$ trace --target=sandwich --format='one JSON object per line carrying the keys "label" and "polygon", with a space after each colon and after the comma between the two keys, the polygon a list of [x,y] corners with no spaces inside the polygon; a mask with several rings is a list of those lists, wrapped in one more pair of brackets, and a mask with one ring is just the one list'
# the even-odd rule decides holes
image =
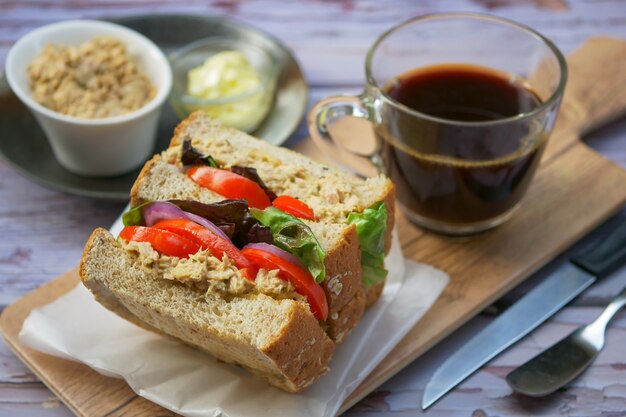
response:
{"label": "sandwich", "polygon": [[227,128],[198,111],[179,124],[168,149],[147,162],[131,190],[131,210],[124,214],[125,227],[117,238],[102,228],[94,230],[85,248],[79,269],[82,282],[106,308],[144,328],[167,335],[209,353],[222,361],[239,365],[277,387],[290,392],[300,392],[327,371],[335,347],[345,339],[361,318],[363,311],[381,295],[386,275],[383,260],[389,249],[394,219],[394,186],[384,175],[363,179],[316,162],[288,149],[275,147],[239,131]]}

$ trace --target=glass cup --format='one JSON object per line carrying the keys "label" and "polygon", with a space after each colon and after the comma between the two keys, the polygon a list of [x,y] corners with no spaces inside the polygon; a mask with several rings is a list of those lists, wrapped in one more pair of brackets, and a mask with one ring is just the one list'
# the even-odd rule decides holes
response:
{"label": "glass cup", "polygon": [[[325,154],[345,165],[346,161],[354,169],[354,160],[365,159],[396,183],[398,204],[410,220],[426,229],[450,235],[467,235],[487,230],[505,222],[519,206],[537,167],[557,114],[567,77],[566,61],[553,43],[530,28],[504,19],[478,14],[457,13],[427,15],[408,20],[392,28],[377,39],[368,51],[365,64],[366,82],[364,91],[359,97],[341,96],[327,98],[316,103],[309,114],[309,128],[312,138]],[[443,115],[416,109],[404,99],[393,98],[392,90],[413,74],[425,69],[436,75],[438,68],[444,70],[452,68],[471,68],[497,75],[506,85],[515,86],[536,99],[535,106],[521,106],[511,114],[491,115],[487,119],[456,117],[454,111]],[[377,145],[373,153],[359,152],[358,148],[371,148],[371,144],[354,145],[332,137],[329,131],[333,124],[347,116],[368,119],[373,125]],[[478,94],[471,93],[472,82],[468,91],[456,90],[453,84],[443,92],[453,100],[456,93],[493,101],[494,108],[510,106],[496,90],[494,94],[480,90]]]}

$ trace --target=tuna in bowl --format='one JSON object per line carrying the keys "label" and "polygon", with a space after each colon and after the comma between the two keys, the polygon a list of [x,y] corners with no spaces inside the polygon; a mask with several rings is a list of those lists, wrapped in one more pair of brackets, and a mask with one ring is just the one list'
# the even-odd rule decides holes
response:
{"label": "tuna in bowl", "polygon": [[[152,154],[161,108],[169,94],[172,83],[172,73],[166,57],[154,43],[142,35],[126,27],[106,22],[90,20],[77,20],[51,24],[35,30],[22,37],[9,51],[6,64],[7,79],[14,92],[33,114],[46,134],[56,159],[68,170],[79,175],[103,177],[122,174],[139,166]],[[95,62],[103,66],[102,72],[111,74],[110,68],[117,65],[136,68],[133,77],[129,82],[108,77],[95,71],[87,71]],[[42,54],[61,54],[57,62],[61,75],[55,78],[54,70],[43,73],[37,61]],[[85,57],[76,54],[88,54],[97,42],[104,42],[108,48],[119,51],[122,46],[126,59],[116,52],[97,51],[101,59],[91,57],[92,64],[84,65]],[[97,91],[103,84],[104,88],[123,89],[114,93],[118,100],[102,100],[103,93]],[[82,63],[82,69],[64,67]],[[97,88],[92,91],[88,89],[90,83]],[[86,87],[83,94],[75,88]],[[115,64],[107,61],[116,59],[121,61]],[[136,85],[143,83],[146,88]]]}

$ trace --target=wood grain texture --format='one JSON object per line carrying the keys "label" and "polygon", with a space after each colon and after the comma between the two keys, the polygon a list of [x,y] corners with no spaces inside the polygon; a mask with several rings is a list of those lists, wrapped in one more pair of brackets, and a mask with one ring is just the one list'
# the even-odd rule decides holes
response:
{"label": "wood grain texture", "polygon": [[79,283],[78,270],[75,268],[23,297],[20,301],[5,308],[0,319],[3,337],[11,349],[25,362],[29,364],[46,363],[45,367],[31,367],[37,376],[73,411],[80,416],[120,416],[133,409],[133,415],[138,410],[145,415],[171,416],[176,414],[168,412],[155,404],[137,396],[123,380],[106,377],[81,364],[50,356],[20,345],[18,335],[24,320],[32,309],[50,303],[50,297],[65,294]]}
{"label": "wood grain texture", "polygon": [[[363,82],[363,56],[378,33],[409,16],[425,13],[447,11],[475,11],[510,18],[535,28],[555,42],[563,52],[570,53],[587,38],[601,34],[626,39],[626,3],[622,0],[419,0],[399,0],[385,1],[371,0],[322,2],[310,0],[287,2],[279,0],[187,0],[136,0],[129,2],[116,0],[82,1],[47,0],[0,0],[0,69],[9,48],[20,36],[37,27],[55,21],[76,18],[95,18],[144,13],[184,13],[224,15],[251,24],[275,35],[291,48],[302,65],[310,85],[310,103],[331,95],[359,93]],[[95,226],[109,226],[122,209],[122,204],[92,200],[51,191],[25,179],[0,161],[0,308],[76,265],[85,240]],[[426,415],[441,416],[497,415],[502,416],[555,416],[565,414],[590,416],[626,416],[617,400],[626,396],[615,380],[626,380],[626,371],[623,366],[623,340],[606,346],[619,358],[593,367],[588,378],[581,382],[592,388],[574,388],[549,399],[550,407],[537,408],[519,398],[499,398],[503,383],[485,377],[491,368],[487,367],[482,377],[459,388],[459,393],[452,395],[456,400],[438,405]],[[23,417],[65,417],[72,415],[0,341],[0,416]],[[419,384],[440,357],[429,354],[384,386],[355,408],[350,416],[418,415]],[[626,119],[586,138],[591,147],[626,168]],[[622,284],[619,279],[601,283],[581,297],[582,306],[605,302]],[[286,145],[293,147],[309,134],[302,124]],[[444,353],[455,347],[446,340],[430,353]],[[461,339],[470,335],[473,326],[465,333],[465,325],[460,332]],[[529,287],[524,285],[511,295],[512,299]],[[403,222],[400,236],[412,237],[402,232],[407,229]],[[513,353],[524,352],[524,347],[511,349]],[[518,354],[514,365],[525,358]],[[554,326],[546,325],[548,334]]]}
{"label": "wood grain texture", "polygon": [[[622,417],[626,415],[626,380],[622,364],[624,359],[622,346],[626,343],[626,314],[617,317],[611,325],[606,347],[594,362],[593,367],[572,383],[567,389],[544,398],[531,398],[515,395],[503,379],[512,369],[542,351],[579,326],[591,322],[602,310],[598,307],[570,307],[561,311],[545,324],[477,372],[428,411],[422,411],[420,406],[422,393],[430,377],[440,363],[462,346],[473,335],[490,323],[492,319],[482,316],[473,320],[435,349],[431,349],[396,376],[352,408],[344,415],[351,417],[377,416],[412,417],[424,416],[447,417],[482,417],[491,416],[524,417],[556,417],[569,416],[592,417]],[[622,269],[622,284],[626,276],[626,269]]]}
{"label": "wood grain texture", "polygon": [[619,118],[625,114],[626,110],[626,43],[621,39],[605,37],[595,37],[588,40],[583,48],[578,49],[568,56],[568,69],[573,82],[569,82],[565,94],[564,102],[567,103],[559,117],[559,124],[568,126],[582,135]]}
{"label": "wood grain texture", "polygon": [[[562,105],[562,112],[539,169],[518,211],[507,223],[493,231],[478,236],[454,240],[423,231],[413,226],[414,238],[403,246],[405,255],[444,270],[451,276],[451,283],[428,313],[389,355],[394,360],[384,360],[349,398],[341,411],[345,411],[375,387],[385,381],[476,314],[597,226],[626,204],[626,171],[608,161],[580,142],[581,135],[619,117],[626,112],[626,74],[621,63],[626,62],[626,41],[608,38],[591,38],[568,57],[569,79]],[[585,190],[584,198],[580,198],[579,190]]]}
{"label": "wood grain texture", "polygon": [[[540,171],[532,184],[521,208],[510,221],[491,233],[456,241],[429,233],[423,233],[404,248],[405,255],[409,254],[414,259],[428,263],[449,273],[451,277],[451,283],[427,314],[389,355],[394,360],[386,360],[374,370],[353,394],[345,406],[351,406],[373,388],[385,381],[528,276],[575,241],[582,237],[626,202],[626,171],[611,164],[581,144],[577,144]],[[579,188],[594,191],[581,200],[577,191]],[[604,178],[600,184],[594,179],[599,177]]]}
{"label": "wood grain texture", "polygon": [[[343,412],[492,302],[623,206],[626,201],[626,171],[610,162],[578,141],[566,141],[570,146],[555,154],[541,165],[519,212],[506,224],[489,233],[462,239],[450,239],[422,231],[400,219],[405,256],[430,264],[447,272],[451,277],[451,283],[431,310],[351,396],[346,402]],[[148,414],[153,405],[142,399],[135,399],[135,394],[121,381],[102,377],[84,366],[50,357],[21,346],[16,338],[23,320],[31,309],[54,299],[78,283],[75,269],[28,295],[4,310],[0,322],[6,342],[67,405],[79,415],[92,416],[114,415],[121,410]],[[593,49],[584,44],[575,56],[584,56],[587,50],[601,61],[605,57],[595,55],[599,40],[592,40]],[[577,72],[573,70],[570,83],[574,88],[587,83],[587,79],[578,80]],[[619,104],[600,114],[608,118],[624,110]],[[559,128],[570,133],[575,130],[566,123],[561,123]],[[105,403],[93,398],[95,391],[108,399]],[[585,199],[579,199],[578,189],[587,189]],[[584,120],[576,126],[590,126],[591,122]],[[591,109],[585,115],[596,114]]]}

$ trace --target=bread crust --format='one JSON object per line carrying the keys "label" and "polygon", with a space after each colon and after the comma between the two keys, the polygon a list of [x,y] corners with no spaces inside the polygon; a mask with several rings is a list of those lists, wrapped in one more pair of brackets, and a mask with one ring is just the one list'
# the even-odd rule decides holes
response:
{"label": "bread crust", "polygon": [[139,196],[141,185],[149,176],[152,169],[161,159],[160,155],[156,154],[150,160],[145,163],[140,172],[131,189],[130,194],[130,206],[135,207],[145,202]]}
{"label": "bread crust", "polygon": [[387,210],[387,216],[386,239],[385,252],[389,253],[392,241],[392,237],[393,231],[395,225],[396,207],[395,200],[396,202],[395,193],[396,193],[394,184],[390,181],[388,181],[388,185],[386,190],[384,196],[383,200],[386,206]]}
{"label": "bread crust", "polygon": [[[185,343],[201,349],[226,362],[238,364],[277,387],[290,392],[300,392],[326,371],[334,350],[334,343],[330,340],[306,306],[299,302],[288,300],[288,314],[285,325],[275,331],[272,339],[259,346],[244,343],[241,339],[230,338],[211,328],[211,324],[194,322],[186,315],[174,314],[165,306],[156,305],[137,291],[125,291],[117,285],[123,274],[137,271],[125,251],[106,230],[98,228],[91,235],[84,249],[79,270],[81,281],[105,307],[124,318],[146,329],[171,336]],[[155,291],[166,291],[177,284],[161,279]],[[192,294],[193,289],[178,286],[178,291],[188,291]],[[105,262],[108,268],[97,268],[100,262]]]}
{"label": "bread crust", "polygon": [[[192,124],[199,118],[205,117],[201,111],[197,111],[190,114],[187,118],[183,120],[178,124],[174,130],[172,138],[169,144],[170,149],[172,147],[181,145],[183,140],[183,133],[187,130],[188,126]],[[228,130],[232,130],[235,132],[239,132],[231,128],[224,127],[224,129]]]}
{"label": "bread crust", "polygon": [[366,294],[365,307],[366,309],[372,306],[380,297],[384,289],[386,281],[382,281],[378,283],[371,286],[366,290]]}
{"label": "bread crust", "polygon": [[328,250],[325,262],[327,276],[322,284],[329,306],[329,320],[327,320],[327,333],[335,343],[341,343],[345,338],[357,325],[365,309],[365,291],[362,280],[361,253],[355,226],[351,225],[345,229],[344,234],[338,246]]}
{"label": "bread crust", "polygon": [[284,328],[280,335],[269,344],[261,348],[262,352],[276,363],[278,368],[282,371],[285,379],[289,384],[288,391],[297,392],[312,384],[315,379],[327,372],[329,363],[336,345],[331,341],[309,311],[303,308],[292,309],[292,315],[289,321],[289,325]]}

